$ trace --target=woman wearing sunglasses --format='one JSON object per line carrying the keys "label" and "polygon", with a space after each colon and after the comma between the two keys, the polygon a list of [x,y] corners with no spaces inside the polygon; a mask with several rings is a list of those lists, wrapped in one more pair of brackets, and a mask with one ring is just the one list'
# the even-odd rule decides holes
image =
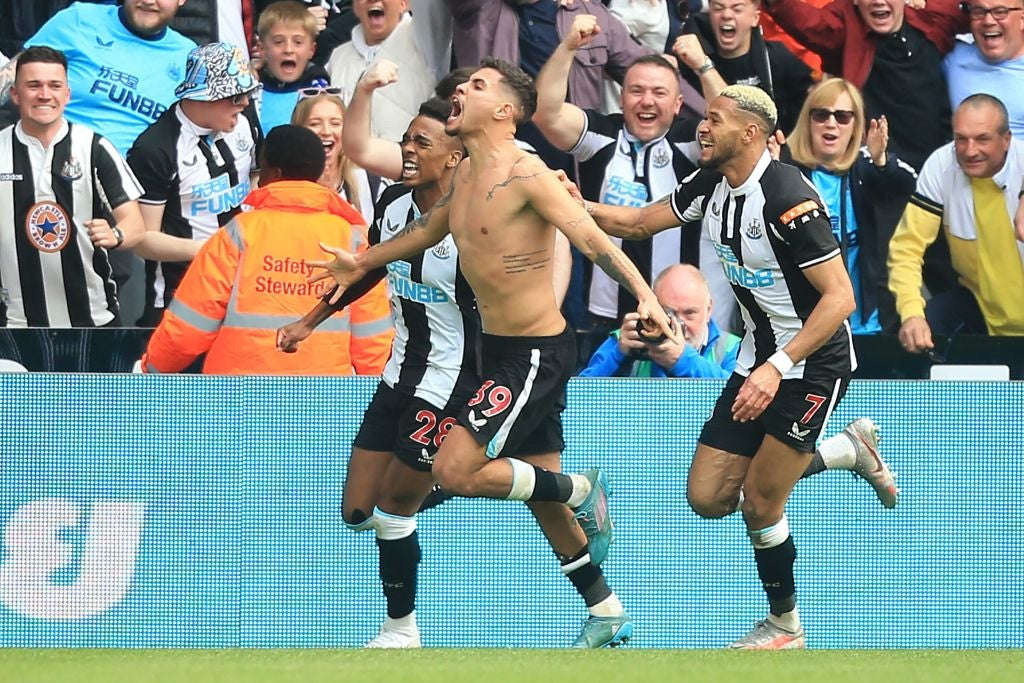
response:
{"label": "woman wearing sunglasses", "polygon": [[852,83],[840,78],[829,78],[813,88],[804,102],[795,127],[782,151],[782,159],[800,168],[819,192],[830,214],[834,234],[841,248],[854,286],[857,308],[849,320],[854,334],[877,334],[883,330],[879,317],[879,294],[885,292],[887,276],[886,263],[888,236],[880,234],[872,204],[882,198],[907,197],[913,192],[916,176],[913,169],[887,152],[888,123],[885,117],[866,122],[862,94]]}
{"label": "woman wearing sunglasses", "polygon": [[313,87],[299,90],[299,100],[292,114],[291,123],[308,128],[318,135],[322,142],[326,157],[325,170],[319,181],[321,185],[336,190],[340,196],[354,206],[365,218],[368,226],[372,223],[374,216],[374,204],[382,185],[380,177],[368,173],[346,156],[342,144],[342,133],[346,116],[346,109],[340,97],[340,88],[329,87],[323,88]]}

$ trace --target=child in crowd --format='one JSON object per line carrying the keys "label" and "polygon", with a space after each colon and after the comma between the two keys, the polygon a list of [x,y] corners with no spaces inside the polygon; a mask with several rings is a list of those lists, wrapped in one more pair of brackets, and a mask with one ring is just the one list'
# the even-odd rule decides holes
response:
{"label": "child in crowd", "polygon": [[265,134],[276,126],[289,123],[301,90],[324,88],[329,84],[329,76],[323,68],[311,61],[316,48],[317,27],[315,18],[302,3],[293,0],[283,0],[270,4],[260,16],[257,30],[261,52],[266,62],[260,73],[263,89],[259,112],[261,127]]}

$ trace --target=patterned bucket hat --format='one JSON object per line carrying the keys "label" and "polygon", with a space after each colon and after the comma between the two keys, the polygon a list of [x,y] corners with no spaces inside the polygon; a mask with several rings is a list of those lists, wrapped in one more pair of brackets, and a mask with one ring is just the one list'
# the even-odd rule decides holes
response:
{"label": "patterned bucket hat", "polygon": [[176,99],[200,101],[213,101],[252,92],[260,86],[259,80],[241,50],[227,43],[220,42],[203,45],[193,49],[187,57],[185,79],[175,90]]}

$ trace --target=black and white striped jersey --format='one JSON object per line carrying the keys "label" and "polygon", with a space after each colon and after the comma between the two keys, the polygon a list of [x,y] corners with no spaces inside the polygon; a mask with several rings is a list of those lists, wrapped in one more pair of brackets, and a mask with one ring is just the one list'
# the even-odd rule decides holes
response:
{"label": "black and white striped jersey", "polygon": [[[450,233],[439,244],[412,258],[387,264],[389,294],[395,331],[392,354],[382,374],[382,380],[397,391],[420,398],[439,408],[445,408],[453,394],[462,395],[477,389],[477,356],[480,325],[474,294],[460,271],[456,246]],[[390,239],[421,214],[414,202],[411,188],[398,184],[386,188],[378,201],[375,218],[369,237],[370,245]]]}
{"label": "black and white striped jersey", "polygon": [[[680,180],[697,168],[689,158],[700,152],[695,142],[695,123],[677,119],[664,136],[643,144],[627,131],[622,114],[606,115],[587,109],[585,129],[570,152],[579,163],[579,183],[582,195],[591,201],[622,206],[644,206],[671,194]],[[734,306],[729,284],[719,273],[715,252],[711,243],[696,224],[663,231],[649,239],[624,241],[613,236],[612,240],[628,256],[648,283],[667,266],[679,263],[688,263],[703,268],[716,303],[714,316],[721,329],[730,329]],[[587,307],[593,314],[618,320],[637,307],[636,300],[605,273],[586,262]]]}
{"label": "black and white striped jersey", "polygon": [[[161,230],[170,235],[204,241],[240,211],[240,205],[251,189],[250,173],[256,167],[257,147],[261,140],[261,133],[251,106],[244,110],[234,130],[228,133],[216,133],[198,126],[186,117],[179,104],[175,104],[141,134],[128,154],[128,162],[145,189],[140,203],[165,206]],[[166,308],[189,263],[148,262],[146,266],[146,309]]]}
{"label": "black and white striped jersey", "polygon": [[[670,201],[676,216],[683,221],[702,220],[738,302],[746,328],[735,371],[744,376],[786,345],[800,330],[822,295],[803,274],[804,269],[841,256],[826,210],[816,190],[796,168],[771,159],[766,151],[742,186],[733,189],[721,173],[703,169],[695,172],[680,182]],[[824,344],[783,378],[827,379],[851,373],[856,366],[850,327],[846,321]]]}
{"label": "black and white striped jersey", "polygon": [[142,188],[111,142],[86,127],[65,122],[49,148],[24,132],[20,123],[0,130],[0,327],[87,327],[107,325],[117,318],[118,301],[106,250],[93,246],[83,222],[102,217],[113,223],[110,209],[139,198]]}

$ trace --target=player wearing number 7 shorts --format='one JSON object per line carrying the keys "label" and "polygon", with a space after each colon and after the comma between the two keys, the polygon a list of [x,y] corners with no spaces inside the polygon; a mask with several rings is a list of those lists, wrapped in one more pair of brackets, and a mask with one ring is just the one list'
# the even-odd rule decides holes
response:
{"label": "player wearing number 7 shorts", "polygon": [[[723,517],[740,506],[770,613],[730,647],[748,649],[792,649],[805,647],[805,634],[797,609],[794,569],[796,549],[784,508],[796,481],[838,453],[873,485],[887,508],[895,505],[897,492],[892,477],[877,453],[874,424],[859,419],[815,455],[815,445],[835,407],[844,394],[856,364],[847,316],[855,309],[854,291],[827,213],[817,192],[795,168],[773,160],[766,145],[776,128],[777,110],[771,99],[755,86],[731,85],[709,101],[705,120],[697,127],[700,169],[680,181],[674,193],[642,209],[590,204],[589,209],[601,228],[622,238],[646,238],[665,229],[698,220],[713,243],[743,315],[746,330],[733,376],[729,379],[701,433],[688,478],[688,502],[702,517]],[[872,465],[857,466],[862,451]]]}

